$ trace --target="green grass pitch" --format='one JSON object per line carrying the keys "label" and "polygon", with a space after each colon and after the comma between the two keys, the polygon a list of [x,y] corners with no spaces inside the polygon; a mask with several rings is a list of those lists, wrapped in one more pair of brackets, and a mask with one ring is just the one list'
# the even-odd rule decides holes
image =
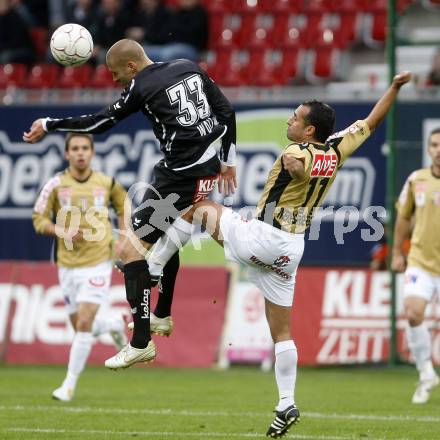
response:
{"label": "green grass pitch", "polygon": [[[82,375],[74,401],[66,403],[51,400],[50,395],[64,377],[65,367],[31,366],[0,366],[0,439],[7,439],[174,439],[262,439],[272,419],[271,411],[277,399],[273,373],[265,373],[254,367],[234,367],[226,371],[217,371],[213,369],[176,369],[152,367],[136,367],[120,372],[107,371],[102,367],[88,367]],[[387,439],[394,440],[412,439],[429,440],[440,439],[440,391],[434,391],[430,402],[423,406],[411,405],[410,400],[416,376],[414,369],[405,367],[391,369],[358,367],[360,368],[299,368],[296,398],[301,412],[301,422],[290,430],[286,439],[346,440],[356,439],[369,440]]]}
{"label": "green grass pitch", "polygon": [[224,255],[224,249],[211,238],[204,238],[194,246],[190,241],[180,252],[181,265],[198,266],[200,267],[205,266],[220,266],[224,265],[226,261]]}

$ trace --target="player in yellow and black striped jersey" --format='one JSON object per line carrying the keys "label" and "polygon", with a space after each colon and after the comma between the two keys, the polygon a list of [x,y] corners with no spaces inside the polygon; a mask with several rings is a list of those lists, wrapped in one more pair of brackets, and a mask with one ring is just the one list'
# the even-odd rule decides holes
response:
{"label": "player in yellow and black striped jersey", "polygon": [[[430,133],[428,144],[428,152],[432,161],[432,166],[414,171],[408,178],[402,190],[396,205],[398,214],[396,220],[392,264],[393,270],[400,272],[405,271],[404,298],[404,307],[408,325],[406,333],[407,342],[419,373],[419,383],[411,401],[416,404],[426,403],[429,399],[432,389],[438,385],[440,381],[433,367],[431,356],[431,337],[424,319],[426,307],[434,298],[436,293],[440,296],[440,127]],[[403,250],[403,243],[411,235],[411,244],[407,264]]]}
{"label": "player in yellow and black striped jersey", "polygon": [[[338,171],[345,161],[370,135],[370,129],[366,120],[358,120],[346,129],[327,137],[328,132],[324,132],[320,140],[306,140],[300,143],[295,142],[286,147],[282,155],[277,160],[272,168],[257,208],[257,215],[258,219],[288,232],[301,233],[310,225],[314,209],[321,205],[331,185],[335,179]],[[298,118],[307,118],[312,113],[319,113],[319,117],[327,116],[326,121],[329,127],[334,123],[334,115],[330,107],[316,101],[310,101],[302,104],[294,113],[291,124],[295,124]],[[289,155],[303,163],[305,173],[292,176],[284,166],[284,162],[288,160]]]}
{"label": "player in yellow and black striped jersey", "polygon": [[69,133],[66,139],[66,158],[69,163],[69,167],[49,180],[42,188],[35,203],[32,217],[36,232],[55,237],[57,245],[57,259],[59,281],[66,306],[75,334],[70,352],[67,375],[62,385],[51,394],[54,399],[68,401],[72,399],[80,373],[84,368],[95,337],[101,334],[110,332],[117,348],[121,349],[126,342],[124,318],[97,314],[101,305],[106,303],[111,280],[112,266],[112,230],[107,207],[112,204],[118,217],[118,227],[123,230],[124,222],[124,205],[126,192],[121,185],[108,175],[92,170],[91,163],[94,152],[92,135],[82,133]]}
{"label": "player in yellow and black striped jersey", "polygon": [[[172,225],[165,236],[160,239],[148,260],[151,274],[155,270],[159,271],[185,239],[193,221],[203,225],[216,241],[224,247],[226,259],[246,265],[248,277],[261,291],[265,299],[265,311],[275,349],[275,373],[279,396],[275,419],[269,427],[266,435],[273,438],[282,437],[299,418],[299,411],[295,404],[294,395],[297,364],[297,350],[291,335],[291,311],[296,273],[304,248],[304,231],[310,223],[313,210],[321,204],[339,169],[350,155],[367,139],[371,132],[382,122],[401,88],[412,77],[408,71],[394,77],[392,84],[376,104],[366,119],[355,122],[347,129],[333,135],[335,116],[332,107],[317,101],[306,101],[297,108],[288,122],[287,136],[292,142],[283,152],[273,166],[258,206],[258,219],[247,220],[231,210],[207,200],[195,204],[193,208]],[[176,236],[181,243],[172,240]]]}

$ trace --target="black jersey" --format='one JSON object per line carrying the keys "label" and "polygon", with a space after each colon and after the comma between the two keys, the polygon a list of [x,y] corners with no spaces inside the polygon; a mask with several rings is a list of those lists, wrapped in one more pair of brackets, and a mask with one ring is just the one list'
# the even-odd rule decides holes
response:
{"label": "black jersey", "polygon": [[153,63],[138,73],[123,91],[119,100],[94,114],[61,119],[46,118],[46,127],[48,131],[68,131],[92,133],[101,133],[112,127],[118,122],[134,112],[141,111],[152,122],[154,134],[160,142],[161,149],[165,156],[166,166],[173,169],[188,168],[199,160],[212,142],[221,137],[222,141],[220,159],[224,162],[231,164],[231,159],[235,154],[236,133],[235,113],[231,105],[218,87],[196,63],[183,59],[162,63]]}

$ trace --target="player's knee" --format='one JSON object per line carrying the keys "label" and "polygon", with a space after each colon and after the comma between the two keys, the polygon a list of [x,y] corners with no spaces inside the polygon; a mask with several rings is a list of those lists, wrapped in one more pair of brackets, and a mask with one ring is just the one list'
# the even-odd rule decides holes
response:
{"label": "player's knee", "polygon": [[272,319],[268,319],[268,323],[272,339],[274,343],[276,343],[285,340],[291,339],[290,323],[282,320]]}
{"label": "player's knee", "polygon": [[422,310],[418,307],[411,303],[406,303],[405,306],[405,315],[411,327],[417,326],[421,324],[423,324],[422,323],[424,319],[424,310]]}
{"label": "player's knee", "polygon": [[79,332],[91,332],[93,323],[93,318],[90,316],[85,316],[81,317],[78,317],[78,318],[76,322],[76,331]]}
{"label": "player's knee", "polygon": [[118,250],[118,258],[125,264],[142,259],[144,259],[145,253],[145,249],[140,240],[134,237],[132,241],[128,236],[122,243]]}

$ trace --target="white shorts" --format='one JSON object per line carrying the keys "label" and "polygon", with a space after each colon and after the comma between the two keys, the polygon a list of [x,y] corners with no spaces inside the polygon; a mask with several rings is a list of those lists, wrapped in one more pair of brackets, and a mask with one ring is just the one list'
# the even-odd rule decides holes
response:
{"label": "white shorts", "polygon": [[84,302],[96,303],[102,305],[106,302],[108,295],[111,279],[112,269],[112,265],[110,261],[105,261],[95,266],[89,267],[72,268],[60,267],[58,271],[60,285],[69,314],[76,313],[79,303]]}
{"label": "white shorts", "polygon": [[411,296],[421,297],[422,298],[429,302],[433,299],[435,293],[440,294],[440,277],[432,274],[422,269],[415,267],[408,267],[405,272],[404,277],[404,298]]}
{"label": "white shorts", "polygon": [[293,301],[296,272],[304,250],[304,234],[293,234],[282,231],[270,225],[255,219],[246,221],[240,215],[229,209],[224,209],[220,221],[220,228],[224,241],[225,256],[227,260],[238,262],[246,265],[249,270],[249,279],[261,290],[264,297],[273,303],[282,306],[291,306]]}

